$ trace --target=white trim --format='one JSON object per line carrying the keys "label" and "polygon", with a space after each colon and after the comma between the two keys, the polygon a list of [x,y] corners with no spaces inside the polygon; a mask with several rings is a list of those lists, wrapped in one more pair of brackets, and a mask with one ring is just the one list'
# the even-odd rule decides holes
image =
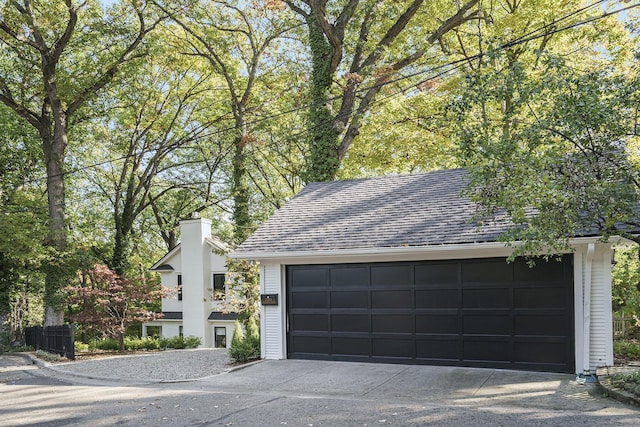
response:
{"label": "white trim", "polygon": [[[439,259],[450,259],[455,256],[474,251],[494,251],[501,254],[505,253],[509,254],[513,252],[513,247],[501,242],[484,242],[482,243],[469,243],[421,246],[386,247],[340,249],[325,250],[266,252],[258,251],[238,253],[232,252],[228,254],[228,258],[239,259],[266,260],[272,261],[287,260],[287,264],[296,263],[308,263],[310,259],[323,260],[335,258],[343,261],[343,257],[372,259],[378,256],[410,260],[415,260],[411,257],[435,256]],[[574,247],[579,244],[600,242],[600,237],[582,237],[569,240],[570,246]],[[478,255],[469,255],[473,258]],[[488,257],[494,255],[482,255]]]}
{"label": "white trim", "polygon": [[584,327],[583,360],[583,371],[590,371],[590,343],[591,321],[591,293],[592,265],[595,249],[595,243],[589,243],[587,249],[584,267],[584,288],[583,301],[584,307],[583,311],[584,315],[583,319]]}
{"label": "white trim", "polygon": [[583,250],[579,249],[574,255],[574,270],[573,272],[574,278],[574,345],[575,369],[577,374],[582,374],[584,365],[584,338],[585,334],[584,323],[583,288],[584,284],[583,275]]}

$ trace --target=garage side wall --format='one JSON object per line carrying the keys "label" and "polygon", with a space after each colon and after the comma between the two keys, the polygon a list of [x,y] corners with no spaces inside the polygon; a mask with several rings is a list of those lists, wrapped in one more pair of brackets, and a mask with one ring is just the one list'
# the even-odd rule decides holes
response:
{"label": "garage side wall", "polygon": [[574,281],[576,316],[575,322],[576,340],[576,371],[579,375],[584,372],[595,372],[597,367],[613,365],[613,342],[611,288],[611,261],[613,253],[610,243],[590,243],[582,245],[577,245],[574,257]]}
{"label": "garage side wall", "polygon": [[286,359],[286,352],[284,338],[285,311],[286,303],[283,288],[283,279],[282,266],[277,263],[262,263],[260,275],[261,281],[261,294],[277,294],[279,298],[278,305],[261,306],[261,357],[267,359]]}
{"label": "garage side wall", "polygon": [[612,251],[610,245],[606,245],[596,244],[591,269],[591,318],[590,341],[590,368],[593,373],[596,367],[607,366],[613,365],[613,353],[611,287],[611,265]]}

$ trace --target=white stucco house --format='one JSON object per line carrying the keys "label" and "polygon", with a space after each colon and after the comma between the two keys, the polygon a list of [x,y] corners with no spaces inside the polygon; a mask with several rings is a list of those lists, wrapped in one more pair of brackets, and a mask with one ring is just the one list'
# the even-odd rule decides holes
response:
{"label": "white stucco house", "polygon": [[159,327],[161,337],[186,336],[196,336],[201,338],[203,347],[226,348],[230,346],[237,314],[224,311],[224,303],[228,290],[225,282],[227,245],[215,237],[211,237],[211,221],[203,218],[194,218],[181,221],[180,226],[181,242],[152,266],[150,270],[160,274],[163,287],[171,290],[162,301],[163,318],[143,324],[143,336],[147,336],[150,330]]}
{"label": "white stucco house", "polygon": [[588,232],[572,239],[573,250],[549,262],[539,259],[531,269],[523,259],[506,262],[513,250],[497,240],[511,225],[507,220],[495,220],[480,227],[473,219],[476,205],[461,195],[467,183],[465,170],[447,170],[428,173],[309,184],[229,256],[260,261],[262,307],[261,312],[262,357],[268,359],[296,358],[469,366],[588,374],[600,366],[613,365],[611,293],[612,246]]}

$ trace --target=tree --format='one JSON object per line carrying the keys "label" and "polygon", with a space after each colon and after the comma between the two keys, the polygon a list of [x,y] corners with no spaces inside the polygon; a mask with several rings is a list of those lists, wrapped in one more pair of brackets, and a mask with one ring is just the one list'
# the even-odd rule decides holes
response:
{"label": "tree", "polygon": [[160,45],[169,43],[169,35],[163,34],[152,42],[153,56],[120,79],[119,85],[104,93],[102,104],[109,109],[111,117],[107,124],[100,116],[87,128],[88,140],[97,142],[92,146],[99,147],[88,160],[104,165],[90,169],[88,176],[99,197],[108,201],[112,209],[113,245],[107,264],[121,277],[128,274],[131,239],[139,219],[146,209],[153,209],[153,216],[162,228],[162,199],[175,192],[197,194],[199,207],[191,200],[188,206],[191,210],[182,213],[182,217],[210,206],[215,202],[211,187],[221,173],[219,167],[225,154],[224,148],[206,135],[216,130],[215,126],[219,119],[211,107],[218,103],[215,87],[218,82],[205,67]]}
{"label": "tree", "polygon": [[185,32],[184,38],[191,50],[184,54],[201,56],[209,63],[211,70],[221,76],[228,92],[227,106],[233,119],[230,126],[233,130],[231,138],[232,153],[231,194],[233,201],[233,219],[236,242],[242,242],[249,236],[254,226],[250,211],[250,201],[251,197],[247,172],[247,146],[255,141],[248,119],[253,110],[258,108],[256,92],[269,89],[263,85],[258,88],[261,79],[269,76],[269,49],[274,48],[275,42],[291,27],[286,19],[278,19],[278,15],[268,7],[246,8],[235,2],[218,1],[212,0],[189,5],[191,7],[172,9],[157,2],[157,6],[170,16]]}
{"label": "tree", "polygon": [[83,286],[70,286],[63,289],[68,293],[67,304],[73,308],[68,317],[71,321],[78,323],[82,332],[95,332],[105,337],[118,338],[120,345],[120,350],[124,350],[124,334],[128,326],[140,322],[147,322],[161,318],[162,314],[146,308],[161,298],[162,294],[159,284],[142,276],[135,279],[122,278],[116,274],[105,265],[95,265],[90,269],[82,272],[82,278]]}
{"label": "tree", "polygon": [[24,0],[5,2],[0,6],[0,36],[3,60],[0,71],[0,101],[33,127],[41,140],[42,156],[47,178],[48,216],[48,230],[47,245],[59,256],[46,267],[45,302],[46,306],[45,325],[59,324],[63,322],[61,290],[70,277],[69,268],[65,268],[60,258],[68,248],[64,176],[70,126],[87,101],[111,82],[124,63],[140,56],[143,39],[161,20],[149,18],[145,6],[135,2],[128,6],[114,7],[108,16],[94,1],[77,2],[73,0],[40,1]]}
{"label": "tree", "polygon": [[[308,45],[312,60],[309,119],[309,142],[304,179],[308,182],[334,179],[342,161],[359,132],[366,114],[370,109],[376,96],[386,84],[402,70],[411,66],[423,57],[446,33],[472,19],[478,19],[477,0],[469,0],[452,12],[438,3],[425,5],[423,0],[395,2],[350,0],[341,4],[324,0],[283,0],[287,5],[303,19],[308,31]],[[337,88],[335,82],[341,82]]]}
{"label": "tree", "polygon": [[[464,100],[454,106],[464,112],[455,119],[461,124],[461,151],[471,170],[469,195],[481,208],[481,215],[491,217],[497,214],[504,215],[516,225],[504,240],[517,241],[516,254],[547,253],[566,250],[572,237],[583,234],[621,235],[635,241],[640,241],[635,232],[640,226],[638,211],[640,181],[636,148],[638,141],[636,113],[640,92],[637,80],[615,74],[608,68],[582,72],[567,65],[564,60],[552,57],[544,62],[540,79],[529,78],[521,66],[516,64],[503,73],[495,72],[469,79],[466,95],[474,100],[468,105]],[[500,114],[492,106],[504,87],[511,87],[509,112]],[[479,121],[461,121],[478,107],[485,113]]]}

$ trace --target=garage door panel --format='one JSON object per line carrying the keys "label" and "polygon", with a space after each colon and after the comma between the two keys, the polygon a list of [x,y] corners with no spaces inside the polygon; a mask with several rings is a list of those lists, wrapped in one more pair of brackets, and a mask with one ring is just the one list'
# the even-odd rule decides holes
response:
{"label": "garage door panel", "polygon": [[511,320],[509,314],[484,314],[480,315],[466,315],[463,319],[463,334],[469,334],[496,335],[509,335],[512,333]]}
{"label": "garage door panel", "polygon": [[295,307],[300,309],[317,308],[329,308],[328,292],[314,291],[312,292],[296,292],[291,294],[292,303]]}
{"label": "garage door panel", "polygon": [[292,314],[289,316],[292,329],[298,331],[327,331],[329,326],[329,314]]}
{"label": "garage door panel", "polygon": [[412,291],[408,289],[404,290],[397,290],[381,291],[371,290],[371,305],[373,309],[380,308],[396,308],[411,309],[412,305]]}
{"label": "garage door panel", "polygon": [[370,271],[369,267],[349,266],[342,268],[335,268],[330,270],[331,286],[335,288],[358,286],[370,286]]}
{"label": "garage door panel", "polygon": [[430,339],[426,338],[421,338],[416,340],[416,358],[421,359],[445,360],[450,361],[460,361],[461,359],[459,342],[456,336],[449,339],[439,337]]}
{"label": "garage door panel", "polygon": [[291,338],[291,343],[296,349],[296,353],[309,354],[314,354],[323,355],[328,353],[330,348],[330,342],[329,337],[323,336],[301,336],[293,335]]}
{"label": "garage door panel", "polygon": [[369,332],[371,322],[369,314],[334,314],[331,318],[331,331],[350,332]]}
{"label": "garage door panel", "polygon": [[328,270],[324,268],[312,268],[308,269],[300,268],[293,268],[290,272],[292,281],[296,283],[296,287],[304,287],[323,286],[327,286],[328,282]]}
{"label": "garage door panel", "polygon": [[510,282],[513,278],[513,269],[512,265],[505,262],[504,259],[490,259],[486,260],[478,260],[462,263],[462,281],[471,283],[474,282]]}
{"label": "garage door panel", "polygon": [[567,297],[565,289],[558,287],[549,287],[547,282],[545,286],[541,286],[528,288],[514,288],[514,307],[517,308],[525,307],[530,308],[564,308],[567,304]]}
{"label": "garage door panel", "polygon": [[414,341],[411,337],[405,339],[393,337],[379,337],[373,336],[372,341],[372,356],[396,358],[415,358]]}
{"label": "garage door panel", "polygon": [[368,356],[371,352],[371,340],[367,337],[334,337],[331,341],[331,353],[335,355],[345,355]]}
{"label": "garage door panel", "polygon": [[415,330],[416,334],[458,334],[460,330],[460,319],[457,312],[452,314],[416,314],[415,319]]}
{"label": "garage door panel", "polygon": [[511,290],[507,288],[487,288],[483,289],[463,289],[462,298],[464,308],[509,308],[511,304]]}
{"label": "garage door panel", "polygon": [[463,359],[471,361],[484,361],[507,362],[511,361],[510,344],[507,339],[500,339],[484,337],[482,338],[472,339],[468,339],[463,342]]}
{"label": "garage door panel", "polygon": [[549,314],[542,313],[535,315],[514,315],[514,334],[519,336],[523,335],[538,336],[545,335],[549,336],[550,333],[554,333],[557,336],[565,336],[569,333],[564,314]]}
{"label": "garage door panel", "polygon": [[372,332],[375,333],[413,333],[413,316],[410,314],[372,314],[371,318]]}
{"label": "garage door panel", "polygon": [[504,258],[465,260],[295,266],[287,267],[288,356],[294,358],[303,358],[410,363],[422,363],[567,372],[573,372],[574,331],[573,326],[573,273],[572,258],[569,254],[559,263],[537,262],[533,271],[521,260],[508,264]]}
{"label": "garage door panel", "polygon": [[[514,280],[517,282],[524,281],[528,282],[532,281],[537,282],[553,282],[564,276],[565,272],[564,270],[565,266],[563,262],[555,259],[544,260],[544,258],[534,258],[535,268],[531,268],[525,259],[519,259],[513,262],[514,270]],[[557,282],[558,287],[562,287],[561,282]]]}
{"label": "garage door panel", "polygon": [[564,364],[569,350],[567,344],[563,342],[535,342],[530,341],[526,342],[515,342],[515,361],[520,362],[542,364]]}
{"label": "garage door panel", "polygon": [[405,263],[395,263],[397,264],[383,265],[375,265],[371,267],[371,282],[372,286],[387,286],[392,285],[396,286],[409,285],[412,283],[412,268],[411,264]]}
{"label": "garage door panel", "polygon": [[430,289],[428,290],[420,289],[415,291],[415,305],[416,309],[425,308],[455,308],[459,307],[460,293],[458,289]]}
{"label": "garage door panel", "polygon": [[415,279],[415,285],[446,284],[457,284],[460,280],[460,264],[456,262],[450,262],[448,263],[440,263],[416,265],[414,269]]}
{"label": "garage door panel", "polygon": [[334,308],[369,308],[369,291],[364,290],[362,291],[337,291],[331,292],[331,306]]}

